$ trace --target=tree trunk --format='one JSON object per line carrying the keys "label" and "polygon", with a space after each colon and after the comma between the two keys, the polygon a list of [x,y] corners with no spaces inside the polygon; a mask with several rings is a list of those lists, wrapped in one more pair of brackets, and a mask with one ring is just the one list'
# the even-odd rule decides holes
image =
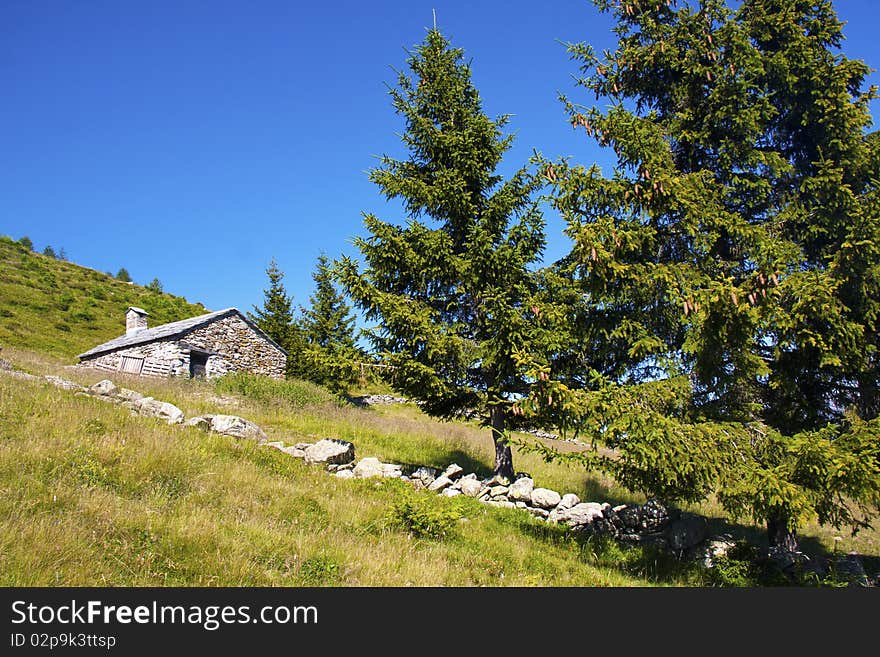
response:
{"label": "tree trunk", "polygon": [[506,477],[513,482],[514,474],[512,459],[512,452],[510,446],[506,441],[505,428],[505,409],[500,405],[492,406],[490,421],[490,425],[492,432],[495,449],[495,460],[494,471],[495,475]]}
{"label": "tree trunk", "polygon": [[797,551],[798,545],[796,532],[788,528],[788,518],[782,514],[776,514],[767,519],[767,525],[769,544],[771,550],[775,549],[787,552],[793,552]]}

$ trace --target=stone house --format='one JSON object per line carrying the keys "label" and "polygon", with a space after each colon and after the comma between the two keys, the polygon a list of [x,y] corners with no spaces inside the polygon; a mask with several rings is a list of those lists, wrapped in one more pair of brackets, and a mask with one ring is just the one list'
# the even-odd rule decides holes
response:
{"label": "stone house", "polygon": [[110,371],[157,377],[173,376],[213,378],[234,371],[245,371],[274,378],[283,378],[288,354],[242,313],[234,307],[149,328],[147,324],[148,313],[141,308],[129,307],[126,313],[126,334],[109,341],[79,355],[80,366]]}

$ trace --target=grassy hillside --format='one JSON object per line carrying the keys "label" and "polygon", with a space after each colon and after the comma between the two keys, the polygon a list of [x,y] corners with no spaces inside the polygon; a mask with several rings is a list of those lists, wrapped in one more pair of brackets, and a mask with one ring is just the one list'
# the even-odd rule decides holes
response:
{"label": "grassy hillside", "polygon": [[74,361],[74,356],[125,332],[124,311],[130,305],[141,307],[149,312],[151,325],[156,325],[205,313],[206,309],[201,304],[191,304],[183,298],[153,291],[141,286],[126,283],[100,272],[33,252],[7,237],[0,237],[0,346],[12,346],[33,349]]}
{"label": "grassy hillside", "polygon": [[[400,481],[341,480],[268,447],[132,415],[124,408],[55,388],[42,381],[24,381],[0,374],[0,586],[76,585],[389,586],[419,585],[622,586],[715,584],[712,575],[648,548],[622,548],[614,542],[573,536],[517,510],[490,508],[473,500],[416,493]],[[441,423],[425,416],[414,404],[360,409],[309,383],[233,375],[214,382],[112,376],[116,383],[177,405],[189,416],[206,412],[238,414],[259,424],[272,439],[291,444],[333,436],[355,442],[357,459],[372,455],[389,462],[446,467],[451,461],[482,475],[491,473],[494,451],[488,432],[466,422]],[[125,306],[144,306],[157,324],[205,312],[181,298],[149,291],[88,269],[35,254],[0,237],[0,344],[3,357],[25,372],[60,375],[88,386],[107,374],[68,367],[75,354],[121,333]],[[515,451],[515,469],[530,473],[540,486],[578,494],[584,501],[642,502],[607,479]],[[810,524],[799,535],[806,552],[854,551],[867,556],[866,565],[875,573],[880,565],[880,531],[866,531],[855,536]],[[712,533],[728,532],[759,545],[765,540],[764,528],[726,522],[712,501],[688,509],[709,516]],[[414,509],[426,523],[446,532],[424,536],[406,524]]]}

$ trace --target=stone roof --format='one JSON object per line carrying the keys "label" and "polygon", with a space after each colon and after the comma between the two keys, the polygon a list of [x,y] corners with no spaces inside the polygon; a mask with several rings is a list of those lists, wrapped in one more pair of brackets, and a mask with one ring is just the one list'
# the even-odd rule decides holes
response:
{"label": "stone roof", "polygon": [[231,315],[236,314],[253,330],[277,348],[287,355],[286,351],[235,307],[225,309],[186,319],[140,330],[130,335],[124,335],[97,346],[77,356],[81,359],[133,346],[182,336],[196,329]]}

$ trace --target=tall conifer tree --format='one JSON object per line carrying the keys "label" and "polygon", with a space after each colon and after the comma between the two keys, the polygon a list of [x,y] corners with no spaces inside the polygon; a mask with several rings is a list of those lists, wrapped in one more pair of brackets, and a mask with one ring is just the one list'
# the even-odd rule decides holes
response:
{"label": "tall conifer tree", "polygon": [[369,236],[354,240],[365,259],[365,268],[347,257],[340,262],[339,275],[347,293],[371,320],[381,322],[369,337],[384,363],[391,366],[391,383],[406,395],[421,401],[423,410],[437,417],[453,418],[466,411],[476,411],[490,430],[495,444],[495,473],[510,478],[514,473],[507,431],[515,420],[512,402],[531,385],[518,368],[514,353],[536,349],[547,336],[538,325],[539,309],[532,305],[537,280],[529,268],[539,260],[544,246],[543,219],[531,197],[538,185],[524,167],[506,181],[495,172],[512,139],[501,134],[508,116],[493,120],[486,116],[461,49],[453,48],[440,32],[433,28],[407,61],[411,76],[402,72],[391,94],[395,110],[406,122],[402,140],[409,152],[405,160],[385,156],[369,177],[388,199],[400,199],[409,217],[404,226],[383,222],[370,213],[364,217]]}
{"label": "tall conifer tree", "polygon": [[[880,254],[878,238],[878,139],[866,132],[871,122],[867,104],[876,90],[863,90],[867,65],[839,54],[843,28],[828,0],[744,0],[734,11],[721,0],[677,3],[664,0],[596,0],[598,8],[616,14],[617,49],[599,54],[583,43],[570,48],[582,67],[581,86],[611,103],[606,110],[568,104],[571,125],[615,152],[618,164],[609,176],[598,168],[542,162],[576,248],[554,273],[575,282],[583,294],[578,331],[587,349],[550,372],[558,413],[620,451],[620,459],[600,461],[630,487],[674,499],[698,499],[716,489],[728,509],[767,522],[770,546],[789,551],[797,548],[796,529],[806,519],[859,526],[876,508],[880,493],[878,473],[877,367]],[[585,396],[571,392],[580,387],[595,391]]]}

